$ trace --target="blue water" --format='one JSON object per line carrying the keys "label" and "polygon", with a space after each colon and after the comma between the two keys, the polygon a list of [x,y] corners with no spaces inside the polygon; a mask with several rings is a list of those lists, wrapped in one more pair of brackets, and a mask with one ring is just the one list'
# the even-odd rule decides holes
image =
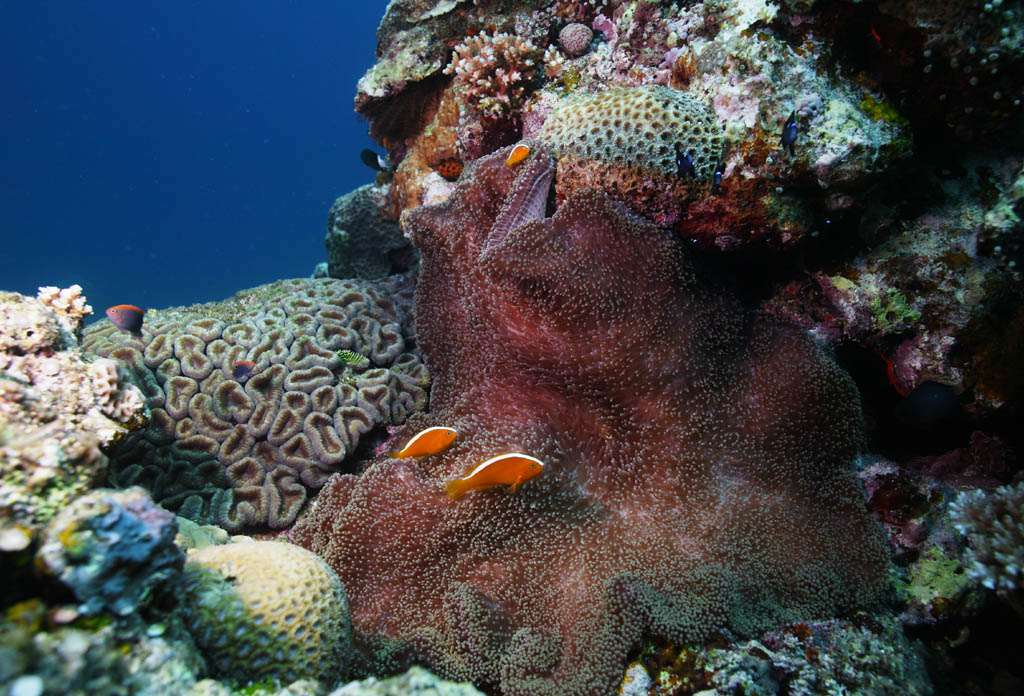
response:
{"label": "blue water", "polygon": [[383,0],[344,2],[338,0],[175,2],[144,0],[0,2],[0,289],[34,294],[37,286],[81,284],[98,316],[111,304],[130,303],[149,308],[221,299],[240,289],[286,277],[308,276],[325,255],[323,244],[327,212],[335,197],[372,180],[372,172],[359,162],[359,150],[373,144],[352,108],[356,81],[373,62],[376,28],[387,4]]}

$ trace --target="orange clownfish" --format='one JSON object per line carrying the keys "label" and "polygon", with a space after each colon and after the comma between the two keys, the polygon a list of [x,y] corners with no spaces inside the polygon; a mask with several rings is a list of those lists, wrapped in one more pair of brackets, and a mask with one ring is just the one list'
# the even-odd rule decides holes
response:
{"label": "orange clownfish", "polygon": [[530,153],[530,147],[521,143],[513,147],[505,162],[505,165],[511,167],[523,161]]}
{"label": "orange clownfish", "polygon": [[423,430],[410,439],[402,449],[392,454],[393,458],[407,458],[423,456],[437,453],[447,448],[457,437],[456,430],[445,427],[435,426]]}
{"label": "orange clownfish", "polygon": [[540,473],[544,467],[544,463],[538,459],[522,453],[505,453],[491,458],[478,465],[462,478],[453,480],[445,484],[445,492],[450,499],[457,499],[467,492],[498,486],[510,486],[509,492],[514,492],[519,485]]}

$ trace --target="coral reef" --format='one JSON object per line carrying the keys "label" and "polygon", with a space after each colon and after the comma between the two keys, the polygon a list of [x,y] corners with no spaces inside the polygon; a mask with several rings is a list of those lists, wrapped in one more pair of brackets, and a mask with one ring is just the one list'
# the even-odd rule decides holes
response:
{"label": "coral reef", "polygon": [[[334,475],[319,493],[309,518],[292,532],[295,539],[321,554],[340,575],[349,598],[357,647],[364,666],[377,671],[421,660],[447,678],[464,679],[509,694],[605,694],[619,678],[628,651],[645,633],[675,640],[702,640],[725,628],[747,634],[790,621],[874,602],[885,585],[886,556],[880,529],[867,515],[850,465],[861,439],[857,393],[846,376],[801,332],[742,310],[737,301],[707,278],[676,238],[594,191],[575,191],[549,219],[542,218],[554,164],[533,142],[533,154],[515,169],[504,165],[507,149],[475,162],[446,204],[414,210],[404,225],[424,257],[416,298],[417,333],[433,376],[431,412],[393,433],[399,443],[425,425],[446,425],[461,435],[448,451],[417,461],[377,457],[361,475]],[[449,501],[441,485],[502,450],[527,452],[546,461],[545,471],[511,495],[492,489]]]}
{"label": "coral reef", "polygon": [[212,545],[189,553],[185,569],[184,593],[180,610],[191,633],[218,674],[241,681],[275,678],[287,681],[309,677],[332,685],[343,674],[349,655],[351,632],[345,591],[334,572],[317,556],[293,544],[275,541],[241,541],[222,545]]}
{"label": "coral reef", "polygon": [[403,674],[384,679],[371,678],[347,684],[332,692],[329,696],[483,696],[483,694],[468,683],[456,684],[440,679],[421,667],[413,666]]}
{"label": "coral reef", "polygon": [[454,77],[455,92],[465,104],[486,118],[498,119],[521,107],[533,81],[537,76],[542,50],[527,38],[505,33],[497,33],[492,35],[480,34],[469,37],[454,48],[451,60],[444,72]]}
{"label": "coral reef", "polygon": [[[288,527],[307,499],[377,426],[400,423],[425,406],[428,374],[403,337],[402,324],[408,322],[385,282],[294,279],[246,290],[223,302],[150,312],[138,338],[104,321],[88,327],[83,345],[94,353],[116,360],[131,372],[142,387],[153,415],[152,425],[123,443],[113,455],[111,478],[118,486],[143,485],[160,504],[199,522],[213,522],[231,530],[260,525]],[[249,378],[235,379],[231,366],[242,359],[255,363]]]}
{"label": "coral reef", "polygon": [[650,693],[765,694],[787,693],[796,696],[816,696],[822,694],[902,694],[927,696],[935,692],[926,672],[922,643],[905,638],[898,622],[891,618],[876,616],[862,616],[860,622],[836,621],[802,623],[786,626],[755,639],[718,646],[687,648],[677,651],[667,647],[657,650],[649,648],[642,653],[640,661],[657,687]]}
{"label": "coral reef", "polygon": [[62,289],[55,286],[46,286],[38,288],[37,299],[49,308],[57,317],[63,329],[80,340],[82,324],[86,316],[92,314],[92,308],[87,302],[80,285],[75,284],[67,288]]}
{"label": "coral reef", "polygon": [[581,55],[589,49],[590,43],[593,38],[593,32],[587,25],[579,23],[569,23],[559,33],[558,41],[559,45],[566,54],[573,57]]}
{"label": "coral reef", "polygon": [[367,184],[337,199],[329,211],[325,244],[327,252],[329,277],[341,279],[352,278],[379,279],[392,274],[406,271],[415,266],[418,256],[404,237],[396,221],[382,217],[378,202],[383,197],[379,187]]}
{"label": "coral reef", "polygon": [[[701,193],[707,196],[713,175],[722,155],[721,131],[713,112],[687,93],[655,85],[632,88],[611,88],[592,95],[585,94],[565,101],[549,116],[536,137],[550,146],[557,160],[556,191],[559,200],[563,200],[576,190],[597,188],[629,205],[659,225],[672,225],[686,209],[680,203],[688,199],[688,190],[698,188],[692,181],[704,182]],[[678,161],[681,156],[690,156],[693,174],[681,173]]]}
{"label": "coral reef", "polygon": [[54,518],[46,528],[36,559],[39,566],[67,586],[81,603],[80,610],[89,615],[106,610],[122,616],[137,611],[161,585],[170,585],[180,580],[184,556],[174,543],[176,528],[173,514],[155,505],[145,490],[135,487],[122,491],[96,490],[77,498]]}
{"label": "coral reef", "polygon": [[0,293],[0,497],[0,531],[3,535],[2,550],[21,548],[61,509],[93,486],[101,482],[107,471],[107,459],[99,448],[111,446],[148,419],[143,396],[124,371],[108,360],[92,361],[79,347],[75,336],[88,309],[77,285],[67,289],[41,288],[39,300],[12,293]]}
{"label": "coral reef", "polygon": [[967,537],[968,574],[989,589],[1015,601],[1018,611],[1024,611],[1021,593],[1024,582],[1024,481],[1011,486],[1002,486],[988,493],[981,491],[964,492],[954,501],[953,512],[957,529]]}

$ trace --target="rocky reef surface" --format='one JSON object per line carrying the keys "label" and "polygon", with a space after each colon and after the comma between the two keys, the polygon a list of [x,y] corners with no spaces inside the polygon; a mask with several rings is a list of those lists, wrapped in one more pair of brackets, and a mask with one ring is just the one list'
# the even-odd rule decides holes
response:
{"label": "rocky reef surface", "polygon": [[[326,258],[312,279],[281,280],[214,303],[150,311],[134,334],[103,320],[82,329],[90,310],[80,287],[0,294],[0,556],[5,589],[0,617],[0,692],[14,694],[502,694],[506,695],[1013,694],[1024,692],[1024,674],[1010,637],[1024,629],[1024,477],[1021,473],[1024,330],[1024,148],[1024,11],[1019,2],[529,0],[392,0],[378,28],[375,64],[356,85],[355,107],[386,154],[368,184],[338,198],[327,217]],[[540,475],[451,497],[444,486],[492,456],[523,452],[544,464]],[[404,459],[392,455],[430,425],[458,432],[450,448]]]}

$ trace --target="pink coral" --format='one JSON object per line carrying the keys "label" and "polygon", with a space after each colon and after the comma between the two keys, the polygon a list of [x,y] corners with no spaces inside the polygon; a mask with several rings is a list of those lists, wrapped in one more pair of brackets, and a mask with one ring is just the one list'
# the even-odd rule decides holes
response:
{"label": "pink coral", "polygon": [[570,23],[563,28],[559,34],[559,43],[564,52],[570,56],[580,56],[588,50],[590,43],[593,38],[593,32],[589,27],[584,24],[578,23]]}
{"label": "pink coral", "polygon": [[[850,464],[861,439],[859,403],[853,383],[800,331],[743,311],[738,301],[709,281],[679,240],[594,190],[575,191],[549,219],[543,216],[554,164],[535,142],[531,156],[515,169],[505,166],[508,148],[474,163],[446,204],[412,211],[405,227],[424,256],[416,302],[417,333],[433,377],[430,413],[394,433],[396,446],[427,425],[448,425],[461,434],[445,452],[415,461],[377,457],[361,475],[337,475],[326,484],[308,521],[295,531],[296,539],[324,556],[346,585],[363,666],[378,670],[420,660],[449,678],[468,679],[508,696],[610,694],[629,653],[646,634],[679,642],[703,639],[723,628],[746,634],[787,620],[827,614],[873,601],[884,585],[886,556],[880,529],[868,516]],[[441,485],[489,456],[509,450],[527,452],[547,462],[545,471],[511,495],[492,489],[449,501]]]}

